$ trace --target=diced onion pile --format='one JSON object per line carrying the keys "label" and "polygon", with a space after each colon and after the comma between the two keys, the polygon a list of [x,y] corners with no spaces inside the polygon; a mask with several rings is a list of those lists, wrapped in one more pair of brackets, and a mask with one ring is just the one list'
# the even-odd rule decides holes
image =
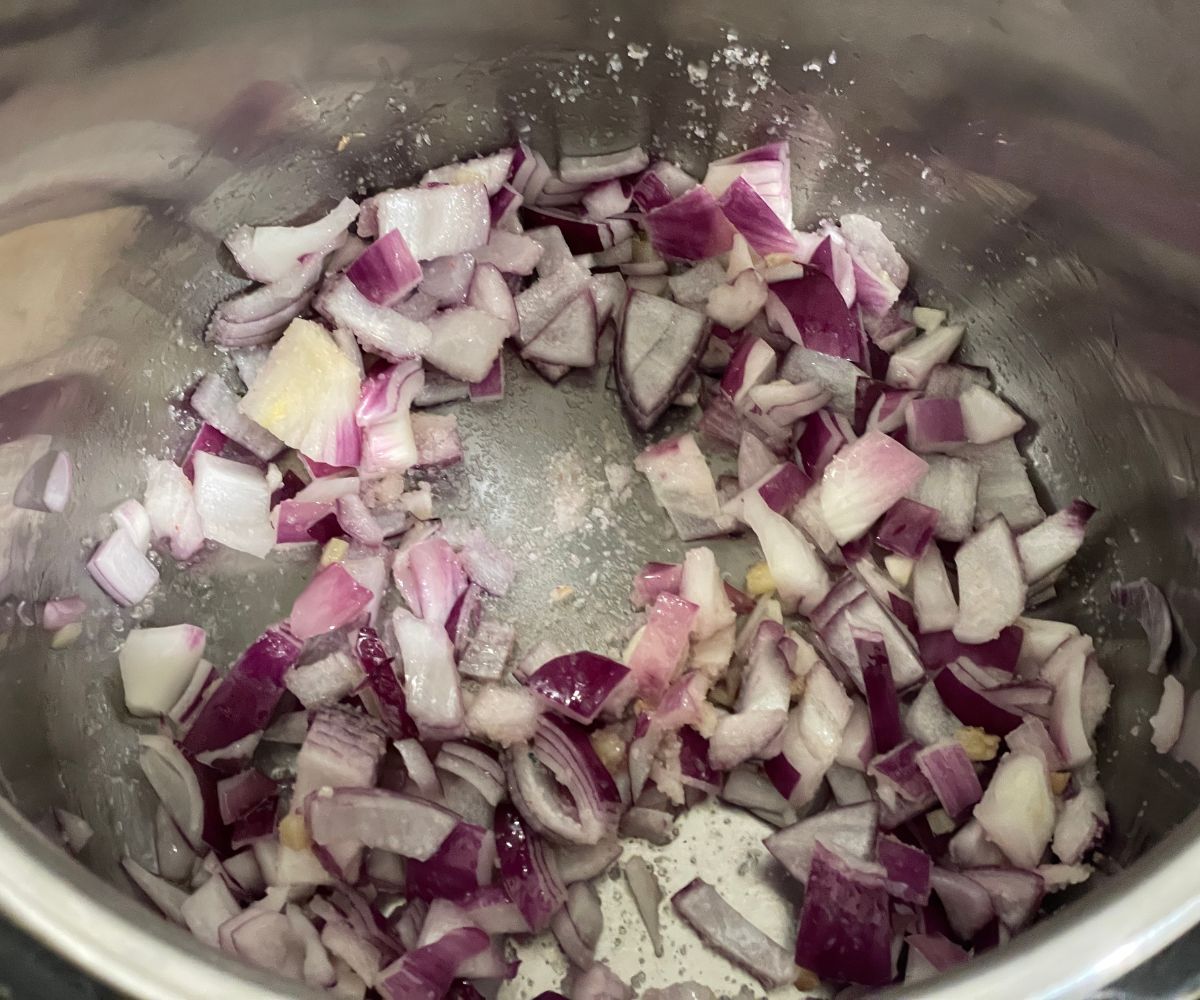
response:
{"label": "diced onion pile", "polygon": [[[665,888],[641,857],[624,869],[651,940],[661,952],[660,920],[682,919],[706,945],[772,989],[787,983],[878,986],[930,977],[1004,941],[1036,917],[1044,895],[1085,880],[1109,818],[1096,779],[1093,737],[1111,692],[1090,638],[1068,624],[1025,616],[1052,593],[1095,511],[1081,499],[1046,517],[1014,440],[1025,420],[992,390],[987,371],[954,361],[964,327],[914,300],[906,263],[875,221],[853,214],[804,232],[793,229],[788,148],[780,142],[711,163],[702,182],[640,150],[560,160],[557,173],[524,145],[430,171],[417,186],[382,192],[303,226],[239,226],[226,243],[255,287],[217,306],[206,336],[231,354],[246,391],[210,373],[191,396],[202,426],[181,461],[151,461],[143,501],[127,501],[87,566],[116,603],[135,606],[158,584],[151,546],[187,562],[212,543],[259,557],[304,546],[320,556],[294,607],[223,673],[205,659],[205,630],[192,624],[133,630],[119,656],[129,712],[162,720],[161,734],[141,737],[141,767],[159,798],[157,875],[129,860],[128,875],[166,916],[214,947],[341,997],[466,998],[516,971],[506,937],[553,933],[574,971],[564,988],[575,1000],[634,996],[594,954],[604,918],[591,883],[620,856],[619,837],[669,843],[680,814],[713,796],[770,824],[766,849],[805,888],[794,943],[771,940],[702,879]],[[499,621],[484,598],[508,591],[514,563],[481,534],[445,531],[423,474],[464,459],[451,402],[485,405],[503,395],[505,345],[548,381],[609,364],[631,423],[650,432],[673,403],[699,404],[694,431],[650,443],[635,462],[683,541],[742,533],[763,555],[744,581],[726,582],[710,548],[691,546],[681,564],[649,563],[631,585],[637,628],[622,658],[544,646],[511,663],[518,623]],[[70,460],[53,452],[28,477],[25,505],[61,511],[70,483]],[[1147,623],[1159,669],[1171,632],[1159,592],[1144,582],[1119,596]],[[298,745],[294,781],[275,782],[253,763],[263,743]],[[1169,686],[1155,724],[1155,746],[1169,749],[1182,727],[1182,694]],[[47,629],[77,628],[85,606],[70,597],[45,606]],[[736,455],[737,475],[714,478],[706,451]],[[707,987],[684,983],[643,997],[713,997]],[[59,825],[72,846],[87,842],[86,823],[64,814]],[[676,916],[660,913],[664,887]]]}

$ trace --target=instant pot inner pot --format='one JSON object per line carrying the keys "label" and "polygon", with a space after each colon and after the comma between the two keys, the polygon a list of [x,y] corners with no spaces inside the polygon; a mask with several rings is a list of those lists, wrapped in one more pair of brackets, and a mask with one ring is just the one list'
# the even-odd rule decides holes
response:
{"label": "instant pot inner pot", "polygon": [[[0,393],[3,483],[9,490],[45,438],[71,450],[78,467],[76,496],[65,519],[5,508],[0,564],[7,598],[0,707],[0,766],[17,808],[35,822],[55,805],[81,813],[97,831],[82,860],[123,891],[122,854],[153,866],[153,794],[136,767],[137,732],[123,708],[114,652],[133,625],[195,622],[209,629],[208,656],[222,666],[289,607],[309,571],[307,563],[212,552],[187,573],[167,568],[151,601],[131,614],[115,610],[80,571],[111,507],[141,493],[143,457],[177,455],[194,425],[181,400],[201,373],[228,366],[199,336],[212,305],[241,285],[219,240],[235,225],[309,219],[337,198],[410,182],[431,166],[521,138],[547,154],[611,151],[639,142],[691,169],[746,145],[781,137],[791,142],[798,224],[853,211],[876,217],[912,264],[919,297],[967,324],[965,360],[990,367],[1004,396],[1031,418],[1024,445],[1047,510],[1081,495],[1101,509],[1070,577],[1043,611],[1095,634],[1116,695],[1101,732],[1100,772],[1113,819],[1107,853],[1115,872],[1155,845],[1189,813],[1200,789],[1195,770],[1151,751],[1148,723],[1161,683],[1144,672],[1146,645],[1135,622],[1116,618],[1108,596],[1112,581],[1147,576],[1165,590],[1183,627],[1178,650],[1192,651],[1186,625],[1199,604],[1193,433],[1198,423],[1194,192],[1173,212],[1170,198],[1187,194],[1169,139],[1196,121],[1165,130],[1152,94],[1121,95],[1122,38],[1081,32],[1065,54],[1040,35],[1018,64],[1004,32],[1031,28],[997,6],[990,26],[963,7],[928,34],[898,23],[893,6],[772,5],[718,12],[709,5],[601,12],[543,4],[502,11],[452,3],[395,11],[392,24],[375,9],[260,11],[234,31],[213,12],[183,24],[184,12],[75,25],[64,46],[80,72],[56,82],[36,68],[0,108],[10,142],[0,165],[0,295],[7,306]],[[501,404],[460,409],[468,462],[435,481],[436,493],[477,520],[519,560],[518,583],[506,606],[525,649],[542,637],[605,650],[623,638],[628,580],[643,560],[677,555],[678,545],[639,477],[624,500],[608,489],[604,464],[629,463],[641,446],[599,371],[550,388],[509,360],[510,392]],[[765,869],[754,822],[700,811],[687,819],[674,851],[680,873],[718,863],[751,901]],[[645,971],[648,985],[693,977],[701,946],[680,930],[664,961],[646,960],[637,923],[615,920],[605,936],[623,976]],[[80,590],[95,606],[78,645],[53,653],[21,603]],[[532,955],[515,996],[558,981],[542,956]],[[750,983],[717,961],[711,985]],[[616,882],[604,902],[633,914]],[[551,604],[549,592],[567,583],[575,598]],[[740,570],[733,548],[722,549],[726,570]],[[785,905],[763,923],[787,927]]]}

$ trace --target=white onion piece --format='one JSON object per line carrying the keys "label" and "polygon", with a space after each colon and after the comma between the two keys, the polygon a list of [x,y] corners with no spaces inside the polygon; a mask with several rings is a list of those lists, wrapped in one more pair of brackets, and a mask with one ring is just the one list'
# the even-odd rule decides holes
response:
{"label": "white onion piece", "polygon": [[174,706],[190,683],[204,652],[206,637],[205,630],[193,625],[180,625],[132,630],[125,640],[118,655],[126,707],[132,714],[140,716],[166,715]]}
{"label": "white onion piece", "polygon": [[186,925],[182,908],[189,897],[182,889],[151,873],[131,859],[125,857],[122,861],[122,866],[129,877],[166,917],[180,925]]}
{"label": "white onion piece", "polygon": [[1027,591],[1022,566],[1011,530],[1002,518],[996,518],[960,546],[955,555],[959,587],[959,614],[953,629],[955,638],[964,643],[984,643],[996,638],[1003,629],[1013,624],[1024,609]]}
{"label": "white onion piece", "polygon": [[147,482],[143,501],[149,521],[151,537],[156,540],[165,539],[173,557],[179,560],[189,559],[198,553],[203,546],[205,538],[202,523],[195,505],[192,483],[178,466],[169,461],[152,459],[147,462]]}
{"label": "white onion piece", "polygon": [[230,388],[220,376],[210,373],[203,378],[192,393],[190,404],[193,410],[207,423],[263,461],[271,459],[283,449],[283,443],[276,435],[258,423],[241,409],[244,397],[240,396]]}
{"label": "white onion piece", "polygon": [[359,208],[350,198],[344,198],[329,214],[308,225],[296,227],[276,226],[239,226],[230,233],[225,242],[241,268],[252,279],[263,282],[273,282],[282,279],[293,270],[300,259],[314,254],[322,257],[338,243],[358,214]]}
{"label": "white onion piece", "polygon": [[1055,805],[1046,770],[1040,757],[1024,754],[1010,754],[1002,759],[980,802],[974,809],[974,816],[989,839],[1016,865],[1027,868],[1036,868],[1050,842],[1055,823]]}
{"label": "white onion piece", "polygon": [[204,806],[198,780],[194,771],[176,745],[166,737],[146,735],[139,738],[139,764],[149,783],[189,844],[196,850],[201,846],[204,823]]}
{"label": "white onion piece", "polygon": [[195,503],[207,538],[220,544],[261,558],[266,556],[274,544],[276,534],[269,521],[270,488],[264,475],[250,466],[206,453],[197,453],[194,457],[194,487]]}
{"label": "white onion piece", "polygon": [[802,532],[788,520],[770,509],[757,491],[748,491],[743,502],[743,518],[757,537],[775,582],[784,611],[789,614],[798,608],[802,614],[813,610],[828,593],[830,585],[829,575],[815,549]]}

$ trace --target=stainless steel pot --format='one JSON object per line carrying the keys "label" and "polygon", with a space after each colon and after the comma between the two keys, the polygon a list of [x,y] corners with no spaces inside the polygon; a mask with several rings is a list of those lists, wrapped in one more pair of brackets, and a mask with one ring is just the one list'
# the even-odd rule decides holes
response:
{"label": "stainless steel pot", "polygon": [[[396,184],[445,159],[522,136],[547,151],[608,151],[639,140],[690,165],[775,134],[791,139],[801,220],[849,209],[878,216],[914,262],[919,291],[969,321],[968,357],[993,367],[1004,393],[1036,421],[1028,452],[1050,504],[1084,494],[1104,513],[1055,612],[1099,632],[1117,695],[1103,733],[1102,777],[1112,804],[1111,871],[1029,934],[920,993],[924,996],[1082,996],[1145,959],[1200,920],[1198,774],[1149,748],[1146,717],[1158,698],[1136,625],[1113,619],[1106,594],[1114,577],[1150,576],[1168,592],[1182,627],[1180,677],[1196,689],[1190,629],[1200,605],[1196,440],[1200,440],[1200,191],[1195,180],[1200,142],[1200,13],[1185,3],[969,0],[784,0],[577,4],[548,0],[512,4],[339,2],[155,3],[55,1],[0,12],[0,304],[0,493],[49,442],[73,450],[80,473],[76,499],[65,519],[0,508],[3,631],[0,766],[10,792],[0,811],[0,910],[89,972],[138,998],[295,997],[296,987],[235,965],[162,922],[133,899],[115,864],[124,850],[147,855],[150,793],[137,782],[133,732],[123,719],[113,653],[127,624],[80,576],[81,562],[113,503],[140,490],[140,455],[167,452],[185,438],[180,416],[162,404],[218,361],[196,336],[212,303],[237,285],[218,241],[235,222],[289,220],[346,191]],[[216,559],[199,574],[166,581],[145,619],[209,623],[214,659],[229,658],[299,587],[297,569]],[[528,541],[544,463],[589,403],[528,387],[507,406],[498,440],[529,439],[484,465],[483,483],[470,496]],[[589,549],[579,538],[550,539],[518,603],[531,619],[597,642],[609,626],[629,567],[652,547],[645,534],[620,534],[591,606],[549,614],[543,597],[566,557]],[[27,603],[79,588],[97,599],[82,643],[51,653]],[[83,868],[44,841],[30,823],[56,804],[79,810],[99,831]],[[702,861],[732,853],[724,826],[696,829]],[[629,454],[634,446],[609,407],[596,419]]]}

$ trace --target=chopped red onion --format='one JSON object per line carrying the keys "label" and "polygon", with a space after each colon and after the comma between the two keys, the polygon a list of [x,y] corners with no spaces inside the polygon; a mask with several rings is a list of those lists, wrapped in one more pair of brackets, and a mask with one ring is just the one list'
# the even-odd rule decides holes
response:
{"label": "chopped red onion", "polygon": [[443,1000],[463,964],[487,949],[489,945],[488,935],[478,927],[462,927],[446,934],[435,942],[409,951],[377,974],[374,985],[384,1000]]}
{"label": "chopped red onion", "polygon": [[1091,759],[1092,751],[1083,717],[1083,682],[1089,658],[1094,655],[1090,638],[1080,636],[1063,643],[1042,668],[1041,678],[1055,687],[1049,723],[1049,730],[1067,766],[1073,768]]}
{"label": "chopped red onion", "polygon": [[[613,832],[621,805],[620,797],[611,775],[600,761],[585,731],[573,723],[549,715],[539,720],[533,743],[533,753],[519,745],[509,751],[507,759],[510,792],[522,815],[537,829],[573,843],[595,843]],[[561,797],[565,794],[575,806],[570,814],[563,814]]]}
{"label": "chopped red onion", "polygon": [[852,704],[841,685],[819,660],[809,673],[804,694],[799,704],[792,709],[782,736],[782,752],[763,766],[778,790],[797,808],[809,803],[817,793],[826,771],[837,757],[843,734],[851,714]]}
{"label": "chopped red onion", "polygon": [[384,235],[394,229],[399,229],[414,257],[423,261],[471,250],[487,242],[491,219],[487,187],[481,182],[469,181],[437,187],[413,188],[385,191],[363,202],[358,219],[358,231],[363,236]]}
{"label": "chopped red onion", "polygon": [[880,836],[877,842],[876,849],[879,862],[885,873],[885,884],[890,895],[903,902],[924,906],[929,900],[932,863],[926,852],[888,836]]}
{"label": "chopped red onion", "polygon": [[81,597],[65,597],[50,600],[43,606],[41,616],[41,625],[44,630],[51,632],[55,632],[67,626],[81,622],[87,613],[88,605]]}
{"label": "chopped red onion", "polygon": [[354,578],[342,565],[334,563],[319,570],[294,603],[288,621],[292,631],[299,639],[306,640],[323,633],[341,628],[357,620],[371,600],[371,592],[360,586]]}
{"label": "chopped red onion", "polygon": [[434,621],[421,620],[397,608],[392,621],[405,671],[405,691],[408,712],[423,736],[428,739],[457,738],[465,733],[464,712],[453,647],[443,628]]}
{"label": "chopped red onion", "polygon": [[917,755],[916,764],[933,789],[946,813],[954,820],[960,819],[983,795],[983,789],[963,746],[958,741],[949,741],[922,749]]}
{"label": "chopped red onion", "polygon": [[922,982],[968,961],[970,956],[961,948],[940,934],[910,934],[904,939],[909,951],[904,980],[905,984]]}
{"label": "chopped red onion", "polygon": [[217,795],[221,821],[230,826],[241,819],[266,800],[278,797],[278,785],[253,767],[239,773],[222,779],[217,783]]}
{"label": "chopped red onion", "polygon": [[143,506],[134,499],[128,499],[117,504],[109,514],[115,526],[127,532],[143,553],[150,548],[150,517]]}
{"label": "chopped red onion", "polygon": [[1101,837],[1108,825],[1108,816],[1101,790],[1095,784],[1084,784],[1076,794],[1064,803],[1055,821],[1051,844],[1054,855],[1062,862],[1072,864],[1079,862]]}
{"label": "chopped red onion", "polygon": [[167,918],[180,925],[187,926],[182,908],[189,897],[182,889],[151,873],[131,859],[126,858],[120,863],[129,877],[146,896]]}
{"label": "chopped red onion", "polygon": [[608,701],[620,701],[623,690],[627,699],[633,688],[630,669],[602,655],[584,651],[551,659],[526,680],[526,685],[552,709],[579,723],[590,725]]}
{"label": "chopped red onion", "polygon": [[361,666],[344,650],[339,649],[320,660],[293,668],[284,677],[285,685],[307,709],[336,704],[350,694],[363,682],[364,676]]}
{"label": "chopped red onion", "polygon": [[144,505],[149,521],[152,540],[166,539],[172,556],[179,560],[187,560],[196,555],[203,546],[205,537],[200,516],[195,504],[192,485],[182,470],[171,462],[160,460],[149,460],[147,464],[147,483],[144,496]]}
{"label": "chopped red onion", "polygon": [[715,256],[730,249],[735,230],[723,213],[712,194],[705,187],[695,187],[666,204],[649,211],[644,217],[643,223],[655,249],[664,256],[680,260],[701,260]]}
{"label": "chopped red onion", "polygon": [[417,465],[425,467],[440,467],[454,464],[462,460],[463,452],[461,440],[458,433],[457,416],[453,414],[415,413],[411,419],[412,434],[417,450]]}
{"label": "chopped red onion", "polygon": [[841,855],[866,861],[870,859],[875,845],[879,808],[875,802],[871,801],[845,807],[827,809],[776,832],[764,839],[765,846],[793,877],[802,883],[807,883],[815,845],[820,842]]}
{"label": "chopped red onion", "polygon": [[1017,549],[1026,580],[1032,585],[1047,578],[1074,557],[1083,543],[1087,525],[1097,509],[1084,501],[1076,499],[1066,508],[1047,518],[1039,524],[1016,537]]}
{"label": "chopped red onion", "polygon": [[961,342],[964,330],[962,325],[947,325],[922,334],[901,347],[892,354],[888,362],[887,380],[890,385],[908,389],[922,389],[934,367],[948,361]]}
{"label": "chopped red onion", "polygon": [[194,455],[194,502],[206,538],[230,548],[263,558],[275,544],[275,534],[269,519],[271,488],[265,476],[256,469],[244,464],[204,453]]}
{"label": "chopped red onion", "polygon": [[240,267],[248,277],[261,282],[274,282],[285,278],[299,262],[311,255],[322,257],[337,246],[358,214],[360,208],[351,200],[345,197],[328,215],[308,225],[296,227],[276,226],[239,226],[230,233],[225,242]]}
{"label": "chopped red onion", "polygon": [[882,634],[852,627],[851,631],[858,656],[870,718],[874,743],[877,753],[886,753],[898,745],[904,738],[899,709],[899,702],[886,647]]}
{"label": "chopped red onion", "polygon": [[964,872],[968,878],[980,885],[989,893],[996,914],[1005,928],[1010,932],[1017,932],[1031,920],[1043,897],[1045,886],[1043,879],[1036,872],[1006,867],[979,867]]}
{"label": "chopped red onion", "polygon": [[742,516],[757,537],[786,612],[798,609],[802,614],[811,611],[825,598],[830,586],[828,574],[815,549],[803,533],[786,518],[771,509],[757,491],[749,491],[743,501]]}
{"label": "chopped red onion", "polygon": [[656,703],[667,689],[680,667],[688,649],[690,631],[698,609],[694,604],[676,595],[665,592],[660,593],[650,611],[644,631],[633,645],[627,659],[628,666],[636,681],[639,696]]}
{"label": "chopped red onion", "polygon": [[536,932],[546,928],[554,914],[565,901],[566,892],[559,875],[554,857],[539,836],[526,826],[519,813],[511,805],[503,804],[497,810],[495,832],[501,882],[532,930]]}
{"label": "chopped red onion", "polygon": [[1171,610],[1161,590],[1147,579],[1141,578],[1129,583],[1114,583],[1111,589],[1112,598],[1121,608],[1132,610],[1145,632],[1149,648],[1147,671],[1152,675],[1160,672],[1172,640],[1173,632]]}
{"label": "chopped red onion", "polygon": [[595,951],[603,926],[603,918],[599,900],[593,887],[588,882],[576,882],[568,888],[566,905],[556,913],[551,922],[551,929],[564,953],[575,967],[585,971],[593,965]]}
{"label": "chopped red onion", "polygon": [[744,175],[736,178],[716,201],[719,208],[732,225],[740,232],[755,251],[764,256],[775,253],[792,254],[796,248],[796,242],[789,227],[790,221],[782,220]]}
{"label": "chopped red onion", "polygon": [[955,638],[965,643],[983,643],[996,638],[1003,629],[1013,624],[1025,606],[1026,588],[1021,564],[1011,530],[1003,518],[996,518],[978,531],[959,547],[955,555],[955,562],[958,572],[959,616],[953,630]]}
{"label": "chopped red onion", "polygon": [[887,896],[884,880],[878,874],[851,865],[818,842],[813,852],[812,865],[800,918],[796,950],[796,962],[824,979],[870,986],[882,986],[890,982],[894,975]]}
{"label": "chopped red onion", "polygon": [[317,791],[305,801],[305,810],[313,841],[321,845],[349,843],[386,850],[423,862],[432,857],[454,829],[459,820],[452,813],[424,800],[376,788],[351,789],[342,787],[329,792]]}
{"label": "chopped red onion", "polygon": [[732,517],[722,512],[711,472],[692,435],[687,434],[648,447],[636,458],[633,466],[647,477],[657,502],[666,510],[680,537],[686,541],[727,533],[734,526]]}
{"label": "chopped red onion", "polygon": [[400,231],[396,229],[383,235],[371,244],[346,270],[346,276],[364,297],[379,306],[391,306],[401,300],[422,281],[422,269],[413,256]]}
{"label": "chopped red onion", "polygon": [[656,956],[662,957],[663,949],[658,908],[662,899],[662,890],[652,870],[643,858],[634,855],[626,861],[623,867],[624,873],[634,898],[635,904],[645,926]]}
{"label": "chopped red onion", "polygon": [[909,492],[925,473],[928,467],[926,462],[887,436],[877,431],[868,431],[864,436],[840,450],[825,469],[821,481],[820,506],[826,522],[839,543],[844,544],[861,536],[875,520]]}
{"label": "chopped red onion", "polygon": [[198,713],[182,742],[185,749],[192,754],[221,748],[265,728],[285,690],[282,681],[287,670],[294,665],[299,656],[301,645],[284,627],[270,628],[246,650]]}
{"label": "chopped red onion", "polygon": [[693,374],[707,338],[708,322],[700,313],[636,289],[627,297],[623,315],[619,323],[616,356],[617,381],[621,396],[635,423],[640,429],[647,430],[657,421]]}
{"label": "chopped red onion", "polygon": [[117,603],[126,606],[132,606],[141,602],[157,584],[159,579],[158,571],[124,529],[117,529],[96,550],[87,564],[88,572],[102,589]]}

